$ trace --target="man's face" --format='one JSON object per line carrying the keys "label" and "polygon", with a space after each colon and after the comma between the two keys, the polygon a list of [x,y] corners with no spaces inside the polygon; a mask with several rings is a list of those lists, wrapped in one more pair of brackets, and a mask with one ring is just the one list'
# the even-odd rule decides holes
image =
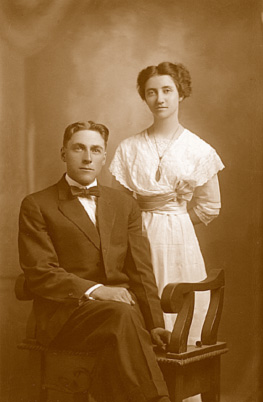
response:
{"label": "man's face", "polygon": [[66,162],[68,176],[83,186],[91,184],[99,174],[106,160],[106,152],[104,140],[99,132],[90,130],[82,130],[73,134],[66,146],[61,148],[61,157],[64,162]]}

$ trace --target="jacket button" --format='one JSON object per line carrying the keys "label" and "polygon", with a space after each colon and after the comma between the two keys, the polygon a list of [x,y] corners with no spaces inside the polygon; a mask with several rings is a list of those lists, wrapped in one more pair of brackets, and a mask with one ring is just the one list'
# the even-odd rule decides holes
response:
{"label": "jacket button", "polygon": [[73,293],[71,291],[68,295],[69,297],[73,297]]}

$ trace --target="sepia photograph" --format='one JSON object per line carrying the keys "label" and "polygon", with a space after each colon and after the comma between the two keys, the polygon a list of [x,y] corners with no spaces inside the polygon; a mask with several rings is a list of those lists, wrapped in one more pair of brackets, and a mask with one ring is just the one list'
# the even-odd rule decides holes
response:
{"label": "sepia photograph", "polygon": [[1,144],[0,170],[1,174],[0,310],[1,324],[0,400],[6,402],[263,402],[262,380],[263,208],[263,85],[263,1],[256,0],[0,0]]}

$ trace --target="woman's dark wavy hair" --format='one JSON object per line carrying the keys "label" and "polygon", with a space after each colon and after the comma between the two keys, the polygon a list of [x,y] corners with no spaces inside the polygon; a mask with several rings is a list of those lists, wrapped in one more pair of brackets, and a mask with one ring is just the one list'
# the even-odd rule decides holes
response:
{"label": "woman's dark wavy hair", "polygon": [[73,123],[66,127],[64,134],[63,141],[63,146],[65,147],[73,135],[75,133],[79,131],[88,130],[96,131],[101,135],[103,139],[105,144],[105,148],[106,148],[109,134],[109,130],[108,129],[105,125],[93,122],[94,121],[79,121],[74,123]]}
{"label": "woman's dark wavy hair", "polygon": [[192,91],[191,84],[191,77],[189,72],[183,64],[177,63],[174,64],[170,62],[163,62],[156,66],[149,66],[140,72],[137,78],[137,88],[140,95],[143,100],[145,100],[145,86],[148,79],[154,76],[161,75],[170,75],[174,82],[177,88],[180,97],[184,98],[189,97]]}

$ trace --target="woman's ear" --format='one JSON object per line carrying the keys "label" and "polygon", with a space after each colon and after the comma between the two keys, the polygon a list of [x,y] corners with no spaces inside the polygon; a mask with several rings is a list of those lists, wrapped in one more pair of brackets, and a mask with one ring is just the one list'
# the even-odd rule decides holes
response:
{"label": "woman's ear", "polygon": [[184,97],[182,96],[180,97],[179,98],[179,102],[183,101]]}

